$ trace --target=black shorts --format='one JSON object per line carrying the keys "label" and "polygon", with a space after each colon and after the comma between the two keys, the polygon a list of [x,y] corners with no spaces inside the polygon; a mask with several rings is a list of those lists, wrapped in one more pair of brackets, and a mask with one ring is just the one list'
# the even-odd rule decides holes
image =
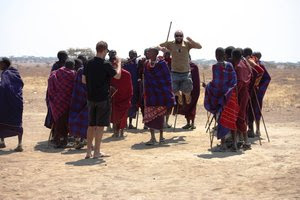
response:
{"label": "black shorts", "polygon": [[88,116],[88,120],[89,126],[109,126],[110,124],[111,108],[110,101],[108,100],[104,100],[106,101],[96,102],[88,101],[87,103],[88,107],[88,111],[89,115]]}

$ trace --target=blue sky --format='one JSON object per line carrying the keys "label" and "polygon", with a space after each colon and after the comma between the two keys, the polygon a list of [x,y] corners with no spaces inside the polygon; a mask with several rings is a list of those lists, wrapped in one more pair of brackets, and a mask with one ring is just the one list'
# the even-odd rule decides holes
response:
{"label": "blue sky", "polygon": [[205,0],[165,1],[159,0],[145,1],[141,0],[113,1],[89,0],[82,1],[76,0],[0,0],[1,13],[0,18],[1,29],[0,34],[0,56],[19,56],[24,55],[47,56],[56,56],[57,51],[71,47],[90,48],[95,49],[95,44],[100,40],[107,41],[110,49],[116,49],[120,57],[128,57],[128,50],[135,49],[142,55],[144,48],[157,45],[166,40],[169,23],[173,22],[169,40],[173,40],[174,31],[180,29],[188,36],[201,44],[204,48],[200,50],[191,50],[192,59],[214,59],[214,52],[217,47],[226,47],[230,45],[237,47],[250,47],[255,51],[261,51],[265,60],[299,62],[300,58],[300,0],[254,0],[250,1],[242,0]]}

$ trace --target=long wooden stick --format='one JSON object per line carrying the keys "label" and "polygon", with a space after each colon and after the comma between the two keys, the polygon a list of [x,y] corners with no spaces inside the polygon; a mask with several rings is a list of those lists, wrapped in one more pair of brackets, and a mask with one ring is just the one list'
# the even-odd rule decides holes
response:
{"label": "long wooden stick", "polygon": [[260,105],[258,99],[255,89],[254,92],[256,99],[259,110],[261,115],[264,127],[268,141],[269,143],[270,141],[269,136],[267,130],[264,119]]}
{"label": "long wooden stick", "polygon": [[212,133],[211,134],[211,138],[212,136],[211,140],[211,144],[210,145],[212,150],[212,148],[214,137],[214,132],[216,128],[216,125],[217,121],[216,114],[213,118],[215,119],[215,121]]}
{"label": "long wooden stick", "polygon": [[138,124],[139,114],[139,107],[137,111],[136,125],[136,130],[138,128]]}
{"label": "long wooden stick", "polygon": [[175,120],[174,125],[173,132],[175,132],[176,125],[178,113],[179,104],[177,104],[176,107]]}
{"label": "long wooden stick", "polygon": [[[205,127],[206,129],[207,127],[207,126],[209,122],[211,114],[211,112],[210,114],[207,110],[207,121]],[[209,114],[208,115],[208,113],[209,113]]]}
{"label": "long wooden stick", "polygon": [[169,27],[167,38],[166,42],[167,41],[168,41],[171,28],[172,24],[172,22],[171,20]]}
{"label": "long wooden stick", "polygon": [[210,130],[210,126],[214,118],[215,117],[212,117],[210,122],[206,131],[207,134],[208,130]]}
{"label": "long wooden stick", "polygon": [[[205,129],[206,128],[210,119],[211,113],[210,114],[207,110],[206,114],[207,112],[207,121],[205,125]],[[206,86],[205,76],[204,72],[202,73],[203,79],[202,84],[203,82]]]}
{"label": "long wooden stick", "polygon": [[[257,122],[253,107],[251,99],[250,99],[249,103],[250,101],[250,105],[253,117],[255,121],[256,125],[257,128]],[[261,140],[260,133],[259,135],[258,138],[259,136],[259,141],[260,145],[262,145]],[[253,129],[253,131],[254,131],[254,130]]]}

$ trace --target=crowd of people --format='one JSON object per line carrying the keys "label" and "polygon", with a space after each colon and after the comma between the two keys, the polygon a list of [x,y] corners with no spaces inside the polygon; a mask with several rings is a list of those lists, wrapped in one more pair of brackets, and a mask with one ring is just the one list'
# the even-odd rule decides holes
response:
{"label": "crowd of people", "polygon": [[[116,50],[109,50],[106,41],[101,41],[96,44],[96,57],[88,58],[81,54],[75,59],[70,59],[66,51],[58,51],[58,60],[53,66],[49,76],[46,96],[47,114],[44,125],[51,130],[49,139],[55,148],[73,147],[80,150],[87,144],[87,152],[85,158],[110,156],[100,151],[104,128],[112,126],[112,138],[123,138],[125,129],[137,129],[139,113],[141,111],[144,125],[143,129],[150,131],[150,140],[144,145],[151,145],[162,144],[166,142],[163,134],[164,128],[171,128],[168,122],[169,116],[172,114],[185,116],[187,123],[181,129],[195,129],[196,108],[200,92],[200,80],[198,66],[192,62],[189,53],[191,49],[202,49],[201,45],[188,37],[184,40],[183,31],[175,31],[174,41],[168,41],[156,46],[145,49],[144,57],[140,58],[135,50],[129,50],[129,59],[123,60],[118,57]],[[219,151],[236,150],[241,147],[245,150],[252,148],[247,137],[260,137],[260,121],[263,98],[271,78],[261,60],[261,54],[248,48],[243,49],[231,47],[217,48],[215,54],[217,63],[212,66],[212,80],[207,84],[203,82],[202,85],[205,89],[204,106],[209,114],[208,121],[213,118],[217,124],[213,128],[221,142],[217,149]],[[23,105],[22,92],[23,82],[16,68],[12,67],[9,59],[3,57],[0,62],[0,71],[1,75],[0,84],[0,149],[5,147],[4,138],[17,135],[20,140],[15,151],[22,151],[22,119]],[[159,138],[157,142],[155,135],[155,130],[159,131]],[[252,124],[256,123],[256,134]],[[159,51],[163,51],[163,56],[159,56]],[[132,120],[136,121],[135,127]],[[105,59],[108,53],[109,59]]]}

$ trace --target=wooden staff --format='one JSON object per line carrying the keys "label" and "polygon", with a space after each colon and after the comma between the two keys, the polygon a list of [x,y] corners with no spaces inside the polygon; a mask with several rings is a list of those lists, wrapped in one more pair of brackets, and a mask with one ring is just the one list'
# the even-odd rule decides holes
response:
{"label": "wooden staff", "polygon": [[[250,100],[250,105],[253,117],[255,121],[256,125],[257,128],[257,123],[256,118],[253,107],[251,99]],[[262,145],[261,140],[260,133],[259,135],[259,141],[260,145]],[[253,131],[254,131],[254,130],[253,129]]]}
{"label": "wooden staff", "polygon": [[270,141],[269,136],[267,130],[264,120],[264,119],[261,109],[258,99],[255,89],[254,92],[256,99],[259,110],[261,115],[264,127],[268,141],[269,143]]}
{"label": "wooden staff", "polygon": [[[210,114],[207,110],[207,121],[205,125],[205,129],[206,128],[208,124],[210,119],[211,113]],[[206,82],[205,84],[206,81],[205,80],[205,75],[206,74],[202,73],[203,79],[202,84],[203,82],[206,86]]]}
{"label": "wooden staff", "polygon": [[210,144],[211,150],[212,148],[214,136],[214,132],[216,129],[217,118],[215,114],[213,118],[215,119],[215,121],[214,126],[212,130],[213,130],[211,134],[211,130],[210,132],[211,138],[211,142],[210,140],[211,143]]}
{"label": "wooden staff", "polygon": [[176,107],[175,120],[174,125],[173,132],[175,132],[176,125],[178,112],[179,104],[177,104]]}
{"label": "wooden staff", "polygon": [[166,41],[168,41],[171,28],[172,24],[172,20],[170,23],[168,32]]}
{"label": "wooden staff", "polygon": [[211,119],[211,121],[210,121],[207,129],[206,132],[207,133],[210,129],[211,124],[214,118],[214,115]]}
{"label": "wooden staff", "polygon": [[208,113],[208,110],[207,113],[207,121],[205,125],[205,127],[206,129],[209,122],[211,115],[211,113]]}
{"label": "wooden staff", "polygon": [[136,109],[138,109],[137,112],[136,127],[136,130],[138,128],[138,124],[139,114],[139,108]]}

